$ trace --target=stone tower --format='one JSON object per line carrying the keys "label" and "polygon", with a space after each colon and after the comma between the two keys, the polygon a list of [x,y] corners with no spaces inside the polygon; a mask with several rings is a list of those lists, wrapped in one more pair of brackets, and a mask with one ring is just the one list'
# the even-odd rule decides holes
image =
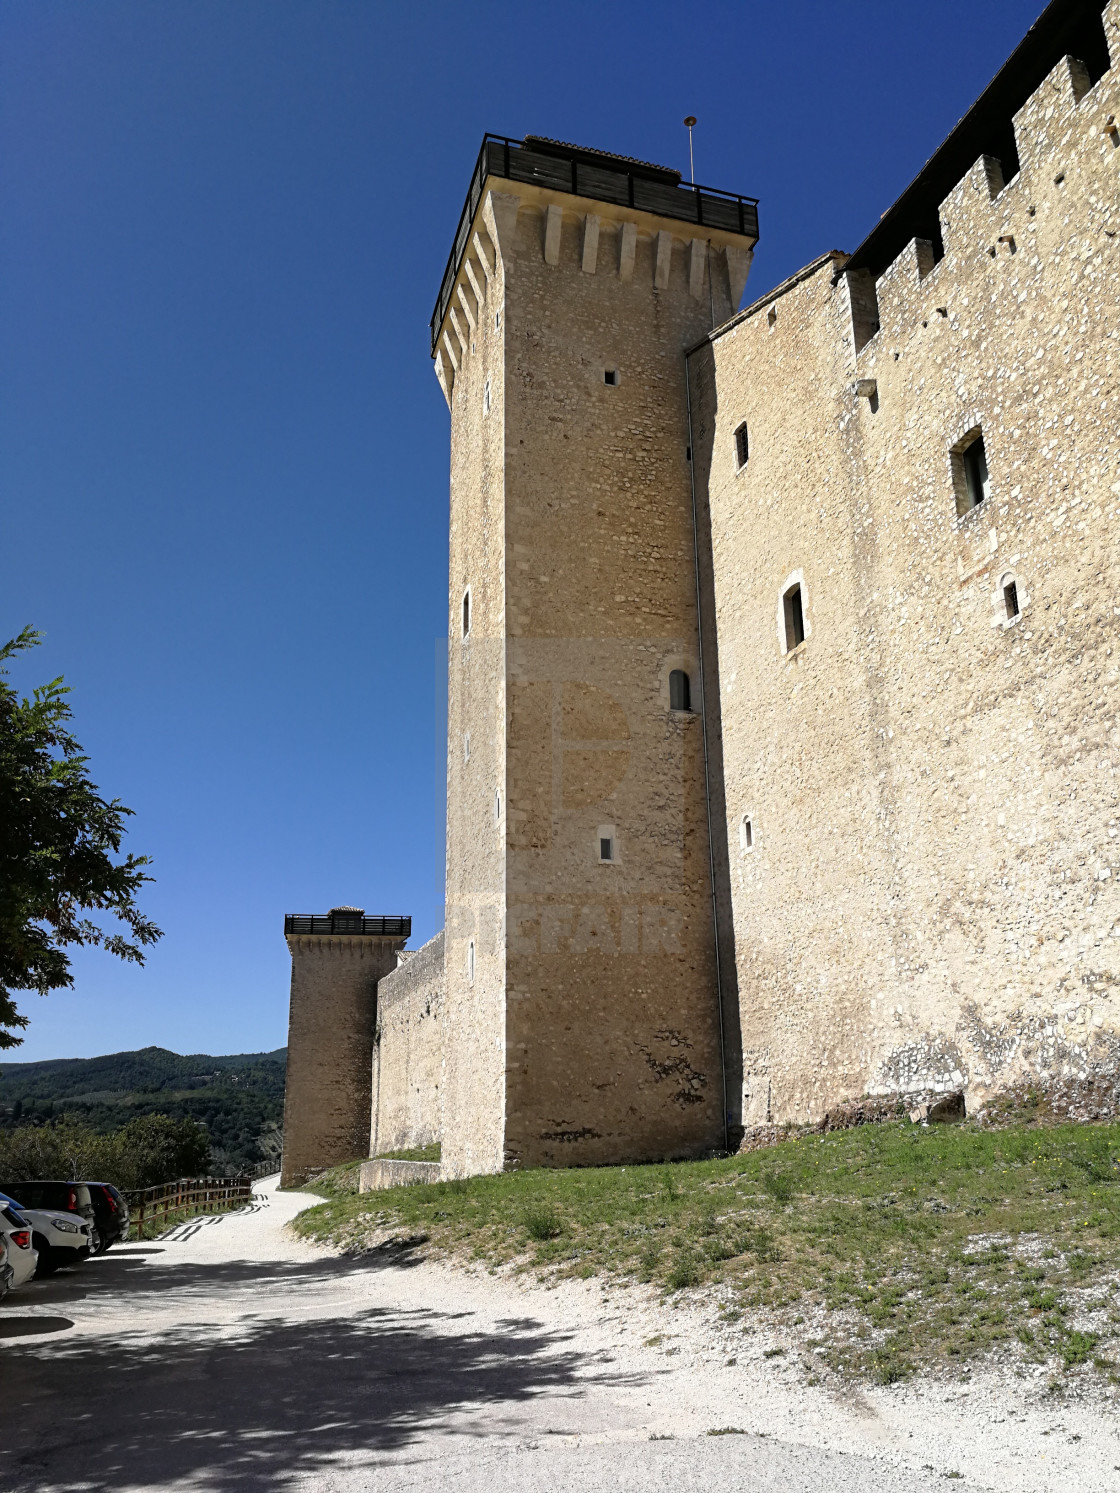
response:
{"label": "stone tower", "polygon": [[284,1114],[282,1186],[299,1185],[311,1172],[367,1154],[369,1147],[372,1056],[378,979],[392,970],[412,928],[409,917],[366,917],[361,908],[337,907],[325,916],[293,915],[285,917],[285,935],[292,959],[292,972]]}
{"label": "stone tower", "polygon": [[712,842],[707,785],[715,777],[713,652],[703,659],[698,624],[697,519],[691,482],[685,351],[738,308],[758,231],[755,201],[681,184],[679,172],[529,136],[522,142],[485,138],[432,321],[432,353],[451,412],[447,905],[443,1166],[449,1176],[534,1164],[590,1164],[697,1153],[725,1141],[724,1026],[729,999],[721,984],[713,924],[714,872],[724,855]]}

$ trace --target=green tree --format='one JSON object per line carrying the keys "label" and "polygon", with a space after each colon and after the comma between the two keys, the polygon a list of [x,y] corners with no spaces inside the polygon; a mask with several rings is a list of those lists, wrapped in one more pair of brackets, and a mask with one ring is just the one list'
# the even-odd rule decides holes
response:
{"label": "green tree", "polygon": [[[135,902],[149,858],[130,855],[118,862],[125,817],[133,813],[117,800],[103,800],[86,772],[88,760],[68,728],[71,714],[61,676],[22,699],[7,681],[6,661],[41,642],[41,635],[29,627],[0,648],[0,1050],[22,1042],[13,1029],[28,1026],[13,1000],[13,992],[31,990],[40,994],[73,984],[67,947],[97,944],[125,960],[143,964],[142,946],[154,943],[162,932],[139,912]],[[127,933],[106,931],[83,913],[109,911],[125,925]]]}
{"label": "green tree", "polygon": [[68,1117],[44,1126],[25,1125],[0,1134],[0,1184],[39,1179],[92,1180],[110,1182],[125,1190],[154,1186],[181,1178],[207,1175],[211,1163],[210,1140],[205,1127],[189,1117],[178,1121],[162,1114],[135,1118],[111,1134],[98,1133]]}
{"label": "green tree", "polygon": [[210,1138],[205,1127],[192,1118],[178,1120],[159,1114],[134,1118],[113,1136],[118,1174],[130,1178],[124,1185],[135,1188],[151,1186],[183,1177],[195,1177],[207,1174],[211,1159]]}

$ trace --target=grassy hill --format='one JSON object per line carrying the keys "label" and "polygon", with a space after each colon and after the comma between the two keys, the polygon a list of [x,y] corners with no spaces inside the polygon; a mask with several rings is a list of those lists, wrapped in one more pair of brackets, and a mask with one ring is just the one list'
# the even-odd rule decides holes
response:
{"label": "grassy hill", "polygon": [[100,1132],[110,1132],[139,1115],[166,1114],[176,1119],[189,1116],[205,1124],[210,1133],[215,1170],[236,1170],[279,1154],[287,1048],[264,1053],[217,1056],[202,1054],[184,1056],[156,1047],[93,1058],[0,1063],[0,1128],[45,1123],[64,1114]]}

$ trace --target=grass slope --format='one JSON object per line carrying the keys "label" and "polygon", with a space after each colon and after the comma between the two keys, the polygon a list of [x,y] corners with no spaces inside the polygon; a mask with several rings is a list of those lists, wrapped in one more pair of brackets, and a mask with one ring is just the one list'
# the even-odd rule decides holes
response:
{"label": "grass slope", "polygon": [[396,1230],[453,1254],[548,1273],[603,1275],[654,1283],[667,1294],[709,1288],[730,1320],[760,1312],[794,1332],[819,1366],[891,1382],[937,1360],[963,1365],[990,1352],[1020,1364],[1048,1364],[1058,1377],[1072,1371],[1116,1378],[1108,1346],[1120,1327],[1117,1269],[1120,1264],[1120,1126],[1014,1124],[991,1130],[971,1123],[926,1129],[894,1123],[790,1140],[764,1151],[699,1163],[572,1170],[535,1170],[356,1195],[345,1167],[321,1180],[329,1201],[299,1216],[296,1226],[305,1234],[356,1248]]}
{"label": "grass slope", "polygon": [[266,1053],[217,1056],[202,1054],[184,1056],[156,1047],[93,1058],[0,1063],[0,1128],[24,1124],[43,1124],[64,1114],[101,1133],[109,1133],[139,1115],[166,1114],[176,1119],[191,1117],[205,1124],[210,1134],[215,1166],[236,1169],[262,1161],[278,1143],[284,1093],[286,1048]]}

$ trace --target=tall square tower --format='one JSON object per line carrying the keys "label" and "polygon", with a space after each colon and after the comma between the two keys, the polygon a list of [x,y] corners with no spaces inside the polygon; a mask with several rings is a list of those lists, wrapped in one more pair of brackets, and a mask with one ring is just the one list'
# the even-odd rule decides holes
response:
{"label": "tall square tower", "polygon": [[593,1164],[697,1153],[723,1142],[727,1118],[711,831],[711,731],[705,731],[696,513],[692,486],[685,350],[738,308],[758,231],[755,201],[681,183],[679,172],[529,136],[521,142],[487,136],[477,163],[432,322],[432,352],[451,415],[446,997],[442,1161],[449,1177],[525,1165]]}

